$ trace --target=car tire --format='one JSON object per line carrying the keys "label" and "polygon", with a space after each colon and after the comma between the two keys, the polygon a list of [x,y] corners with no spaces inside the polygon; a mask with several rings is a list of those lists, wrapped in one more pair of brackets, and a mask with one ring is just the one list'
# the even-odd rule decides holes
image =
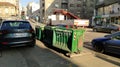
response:
{"label": "car tire", "polygon": [[35,42],[33,42],[29,45],[27,46],[31,47],[34,47],[35,46]]}
{"label": "car tire", "polygon": [[97,29],[93,29],[93,32],[97,32]]}
{"label": "car tire", "polygon": [[101,46],[94,45],[95,51],[102,53],[106,52],[105,51],[103,47]]}
{"label": "car tire", "polygon": [[33,44],[29,45],[29,47],[34,47],[35,45],[36,44]]}

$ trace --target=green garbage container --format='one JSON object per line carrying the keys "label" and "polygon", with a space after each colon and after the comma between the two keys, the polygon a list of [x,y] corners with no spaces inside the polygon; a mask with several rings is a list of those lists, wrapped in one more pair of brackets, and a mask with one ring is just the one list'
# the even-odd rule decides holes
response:
{"label": "green garbage container", "polygon": [[42,27],[38,26],[37,26],[35,27],[36,35],[36,39],[41,40],[43,39],[44,35],[43,33],[44,27],[40,26]]}
{"label": "green garbage container", "polygon": [[68,51],[70,52],[71,50],[70,51],[71,46],[67,44],[71,44],[69,43],[73,40],[71,39],[70,39],[72,35],[72,31],[70,30],[57,28],[56,30],[55,28],[55,35],[53,39],[53,46],[63,50]]}
{"label": "green garbage container", "polygon": [[81,52],[83,46],[84,34],[85,30],[83,29],[72,29],[60,28],[56,28],[54,33],[53,36],[54,34],[53,39],[53,46],[66,51],[74,53],[72,52],[79,52],[77,53]]}
{"label": "green garbage container", "polygon": [[72,45],[71,49],[72,47],[71,52],[76,52],[80,53],[82,51],[84,39],[84,35],[85,29],[73,29],[72,32]]}

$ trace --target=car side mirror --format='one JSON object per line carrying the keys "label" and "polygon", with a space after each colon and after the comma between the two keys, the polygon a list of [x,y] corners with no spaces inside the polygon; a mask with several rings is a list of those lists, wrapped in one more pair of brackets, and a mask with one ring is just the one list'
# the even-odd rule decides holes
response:
{"label": "car side mirror", "polygon": [[103,37],[108,37],[110,39],[114,39],[114,37],[109,36],[111,35],[106,35]]}
{"label": "car side mirror", "polygon": [[103,37],[109,37],[111,35],[106,35]]}

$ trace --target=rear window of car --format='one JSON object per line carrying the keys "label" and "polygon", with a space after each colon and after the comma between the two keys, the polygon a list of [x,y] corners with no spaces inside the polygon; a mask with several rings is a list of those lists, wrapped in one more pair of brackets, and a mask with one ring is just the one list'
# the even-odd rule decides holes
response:
{"label": "rear window of car", "polygon": [[12,29],[31,29],[32,28],[29,22],[25,21],[4,21],[1,27],[1,30]]}

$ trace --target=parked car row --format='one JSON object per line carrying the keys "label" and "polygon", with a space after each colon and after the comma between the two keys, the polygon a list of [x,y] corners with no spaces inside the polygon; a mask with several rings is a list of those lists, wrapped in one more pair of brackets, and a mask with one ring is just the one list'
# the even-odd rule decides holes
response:
{"label": "parked car row", "polygon": [[91,43],[92,43],[93,48],[98,52],[102,53],[107,52],[118,54],[120,55],[120,25],[116,24],[107,24],[109,25],[97,26],[93,27],[93,31],[96,32],[101,32],[112,33],[109,35],[105,35],[104,37],[98,38],[93,39]]}
{"label": "parked car row", "polygon": [[93,27],[93,31],[96,32],[100,32],[113,33],[119,31],[120,31],[120,25],[114,24],[107,24],[109,25],[97,26]]}
{"label": "parked car row", "polygon": [[[3,47],[9,47],[24,46],[31,46],[31,47],[35,46],[35,33],[29,22],[27,21],[11,20],[6,20],[8,21],[3,21],[0,26],[0,48]],[[111,25],[110,25],[106,27],[102,26],[97,26],[93,28],[93,31],[103,31],[112,33],[112,34],[104,36],[105,37],[93,39],[91,43],[92,43],[93,48],[97,51],[102,53],[106,52],[110,52],[112,53],[119,54],[120,56],[120,35],[119,26]],[[116,33],[111,32],[113,31]],[[119,32],[116,32],[117,31]]]}

